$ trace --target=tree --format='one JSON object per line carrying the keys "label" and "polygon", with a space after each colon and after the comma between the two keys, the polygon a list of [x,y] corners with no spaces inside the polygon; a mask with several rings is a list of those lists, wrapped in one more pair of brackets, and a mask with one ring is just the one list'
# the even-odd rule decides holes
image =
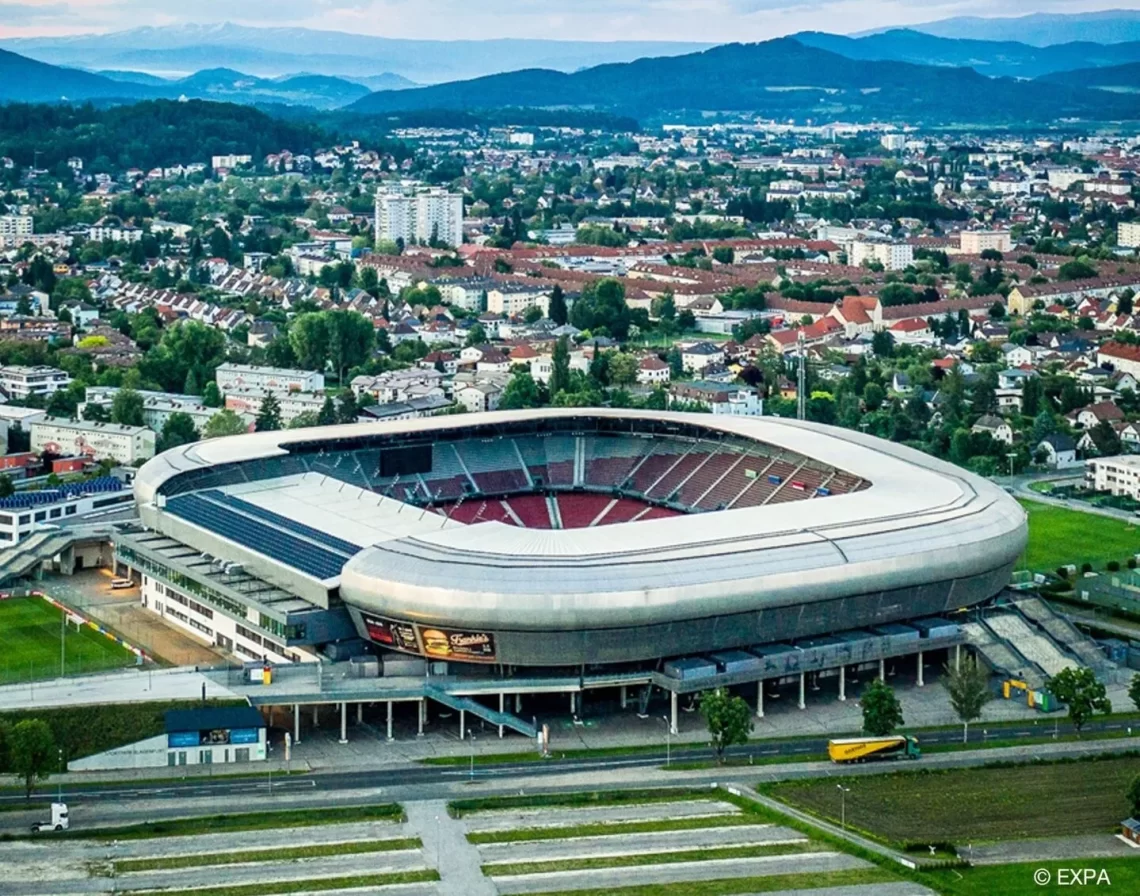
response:
{"label": "tree", "polygon": [[11,477],[7,474],[0,474],[0,498],[8,497],[15,493],[15,489]]}
{"label": "tree", "polygon": [[322,312],[309,312],[300,314],[292,321],[288,332],[289,343],[298,364],[305,370],[324,371],[326,360],[329,354],[329,336],[325,318]]}
{"label": "tree", "polygon": [[639,362],[636,356],[622,352],[616,352],[609,357],[608,374],[610,384],[617,387],[629,386],[636,382],[639,369]]}
{"label": "tree", "polygon": [[36,782],[45,780],[49,777],[51,769],[58,760],[53,734],[47,723],[39,719],[26,719],[13,726],[8,735],[7,742],[9,758],[9,768],[24,785],[26,798],[30,798]]}
{"label": "tree", "polygon": [[967,741],[968,723],[980,717],[982,708],[993,696],[989,686],[989,673],[977,661],[975,657],[967,656],[961,662],[959,667],[946,666],[943,681],[949,693],[950,702],[958,717],[963,722],[963,743]]}
{"label": "tree", "polygon": [[488,338],[485,329],[482,324],[477,323],[470,327],[465,343],[467,347],[482,345],[487,344]]}
{"label": "tree", "polygon": [[222,409],[208,420],[203,431],[203,438],[213,438],[241,434],[247,432],[246,424],[242,420],[235,412],[229,409]]}
{"label": "tree", "polygon": [[191,443],[199,439],[199,434],[194,424],[193,418],[183,412],[174,412],[168,417],[163,426],[158,442],[158,451],[165,451],[182,445]]}
{"label": "tree", "polygon": [[881,358],[889,358],[893,356],[894,352],[894,340],[892,334],[886,330],[877,330],[872,337],[872,351],[875,356]]}
{"label": "tree", "polygon": [[718,763],[723,763],[725,750],[730,746],[746,744],[754,724],[751,709],[742,697],[731,695],[724,687],[712,691],[704,692],[700,698],[700,710],[706,722],[710,737],[710,744],[714,750]]}
{"label": "tree", "polygon": [[1067,281],[1081,279],[1090,279],[1098,276],[1097,270],[1087,260],[1081,259],[1075,259],[1062,264],[1059,268],[1057,274],[1057,280],[1062,281]]}
{"label": "tree", "polygon": [[904,720],[901,706],[892,688],[880,679],[874,679],[863,691],[861,698],[863,718],[863,729],[866,734],[877,737],[890,736],[896,728],[904,724]]}
{"label": "tree", "polygon": [[1133,818],[1140,818],[1140,775],[1136,775],[1132,780],[1126,794],[1130,807],[1130,816]]}
{"label": "tree", "polygon": [[202,393],[202,401],[205,406],[210,407],[221,407],[224,403],[224,399],[215,381],[209,381],[206,385]]}
{"label": "tree", "polygon": [[548,386],[551,397],[555,397],[558,393],[567,390],[570,385],[570,370],[569,345],[566,335],[559,337],[552,354],[552,371]]}
{"label": "tree", "polygon": [[574,304],[570,314],[570,322],[580,330],[589,330],[596,335],[603,329],[613,338],[624,341],[628,336],[630,321],[630,310],[625,300],[624,286],[619,280],[612,278],[604,278],[592,282],[584,288],[580,297]]}
{"label": "tree", "polygon": [[1105,685],[1096,679],[1095,673],[1088,667],[1067,667],[1047,680],[1046,687],[1057,699],[1068,706],[1069,718],[1079,736],[1082,726],[1097,713],[1111,713],[1111,702],[1108,698]]}
{"label": "tree", "polygon": [[519,371],[513,375],[504,389],[499,402],[499,408],[505,410],[513,410],[539,407],[542,403],[542,396],[538,385],[529,372],[525,371]]}
{"label": "tree", "polygon": [[127,426],[144,426],[143,416],[144,399],[137,391],[127,388],[122,388],[116,393],[112,402],[111,413],[112,422]]}
{"label": "tree", "polygon": [[364,363],[368,358],[374,342],[374,329],[369,320],[356,311],[334,310],[324,313],[324,323],[327,333],[328,361],[337,373],[339,382],[343,383],[346,370]]}
{"label": "tree", "polygon": [[359,415],[361,408],[367,406],[365,399],[366,395],[362,393],[360,401],[350,388],[344,388],[338,396],[337,407],[337,422],[341,424],[356,423]]}
{"label": "tree", "polygon": [[337,414],[335,405],[331,396],[326,396],[321,408],[316,417],[316,425],[323,425],[321,426],[333,425],[337,423]]}
{"label": "tree", "polygon": [[1136,673],[1132,677],[1129,688],[1129,697],[1138,710],[1140,710],[1140,673]]}
{"label": "tree", "polygon": [[565,325],[568,321],[568,310],[564,293],[560,285],[557,284],[551,289],[548,315],[552,321],[559,325]]}
{"label": "tree", "polygon": [[255,422],[255,431],[262,432],[280,430],[282,426],[280,403],[273,392],[267,392],[261,403]]}

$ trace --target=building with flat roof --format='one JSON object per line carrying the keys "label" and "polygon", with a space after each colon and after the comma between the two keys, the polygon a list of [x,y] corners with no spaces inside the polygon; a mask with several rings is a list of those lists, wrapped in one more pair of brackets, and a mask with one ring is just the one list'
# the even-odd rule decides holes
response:
{"label": "building with flat roof", "polygon": [[226,362],[217,368],[215,378],[218,388],[224,393],[234,389],[251,389],[283,391],[322,392],[325,386],[323,373],[303,370],[239,364]]}
{"label": "building with flat roof", "polygon": [[129,426],[107,422],[83,421],[52,417],[46,417],[31,424],[31,450],[38,453],[45,452],[62,455],[83,455],[96,459],[108,458],[122,464],[129,464],[152,458],[155,452],[156,436],[153,430],[145,426]]}
{"label": "building with flat roof", "polygon": [[0,390],[11,399],[24,400],[34,395],[50,395],[62,389],[66,389],[71,382],[71,377],[66,371],[48,366],[13,366],[0,367]]}
{"label": "building with flat roof", "polygon": [[1087,486],[1097,491],[1108,492],[1116,496],[1125,496],[1140,502],[1140,456],[1128,455],[1096,458],[1087,461],[1085,478]]}

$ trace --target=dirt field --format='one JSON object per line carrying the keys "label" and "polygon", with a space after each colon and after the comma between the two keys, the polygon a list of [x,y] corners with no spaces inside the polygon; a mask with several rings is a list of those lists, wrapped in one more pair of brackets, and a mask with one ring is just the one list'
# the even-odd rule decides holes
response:
{"label": "dirt field", "polygon": [[[967,842],[1070,835],[1110,831],[1128,814],[1125,793],[1129,783],[1140,771],[1140,759],[1131,757],[997,768],[968,769],[867,776],[846,780],[846,823],[894,842]],[[775,785],[770,792],[779,799],[839,821],[840,801],[835,778],[817,781]]]}
{"label": "dirt field", "polygon": [[166,624],[154,614],[141,607],[139,589],[110,590],[111,574],[105,570],[89,570],[69,577],[57,576],[44,579],[43,589],[57,599],[99,621],[160,660],[173,665],[213,665],[223,660],[223,655],[172,626]]}

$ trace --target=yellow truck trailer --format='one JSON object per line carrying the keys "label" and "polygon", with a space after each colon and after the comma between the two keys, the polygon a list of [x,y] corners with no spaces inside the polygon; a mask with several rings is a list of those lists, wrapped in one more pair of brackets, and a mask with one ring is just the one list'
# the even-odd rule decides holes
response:
{"label": "yellow truck trailer", "polygon": [[829,740],[828,745],[828,753],[831,760],[840,764],[888,759],[908,759],[917,760],[921,755],[917,738],[897,735],[885,737],[863,737]]}

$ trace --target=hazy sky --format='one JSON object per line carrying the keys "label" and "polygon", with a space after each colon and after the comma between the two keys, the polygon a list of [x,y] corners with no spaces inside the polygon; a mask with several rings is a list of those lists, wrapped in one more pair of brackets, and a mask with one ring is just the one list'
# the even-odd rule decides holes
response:
{"label": "hazy sky", "polygon": [[290,25],[399,37],[436,38],[480,38],[502,36],[591,39],[656,39],[709,41],[762,39],[805,29],[848,32],[888,25],[912,24],[957,15],[1011,16],[1039,12],[1071,13],[1106,8],[1140,8],[1140,0],[863,0],[191,0],[0,0],[0,36],[54,35],[122,30],[141,26],[230,21],[253,26]]}

